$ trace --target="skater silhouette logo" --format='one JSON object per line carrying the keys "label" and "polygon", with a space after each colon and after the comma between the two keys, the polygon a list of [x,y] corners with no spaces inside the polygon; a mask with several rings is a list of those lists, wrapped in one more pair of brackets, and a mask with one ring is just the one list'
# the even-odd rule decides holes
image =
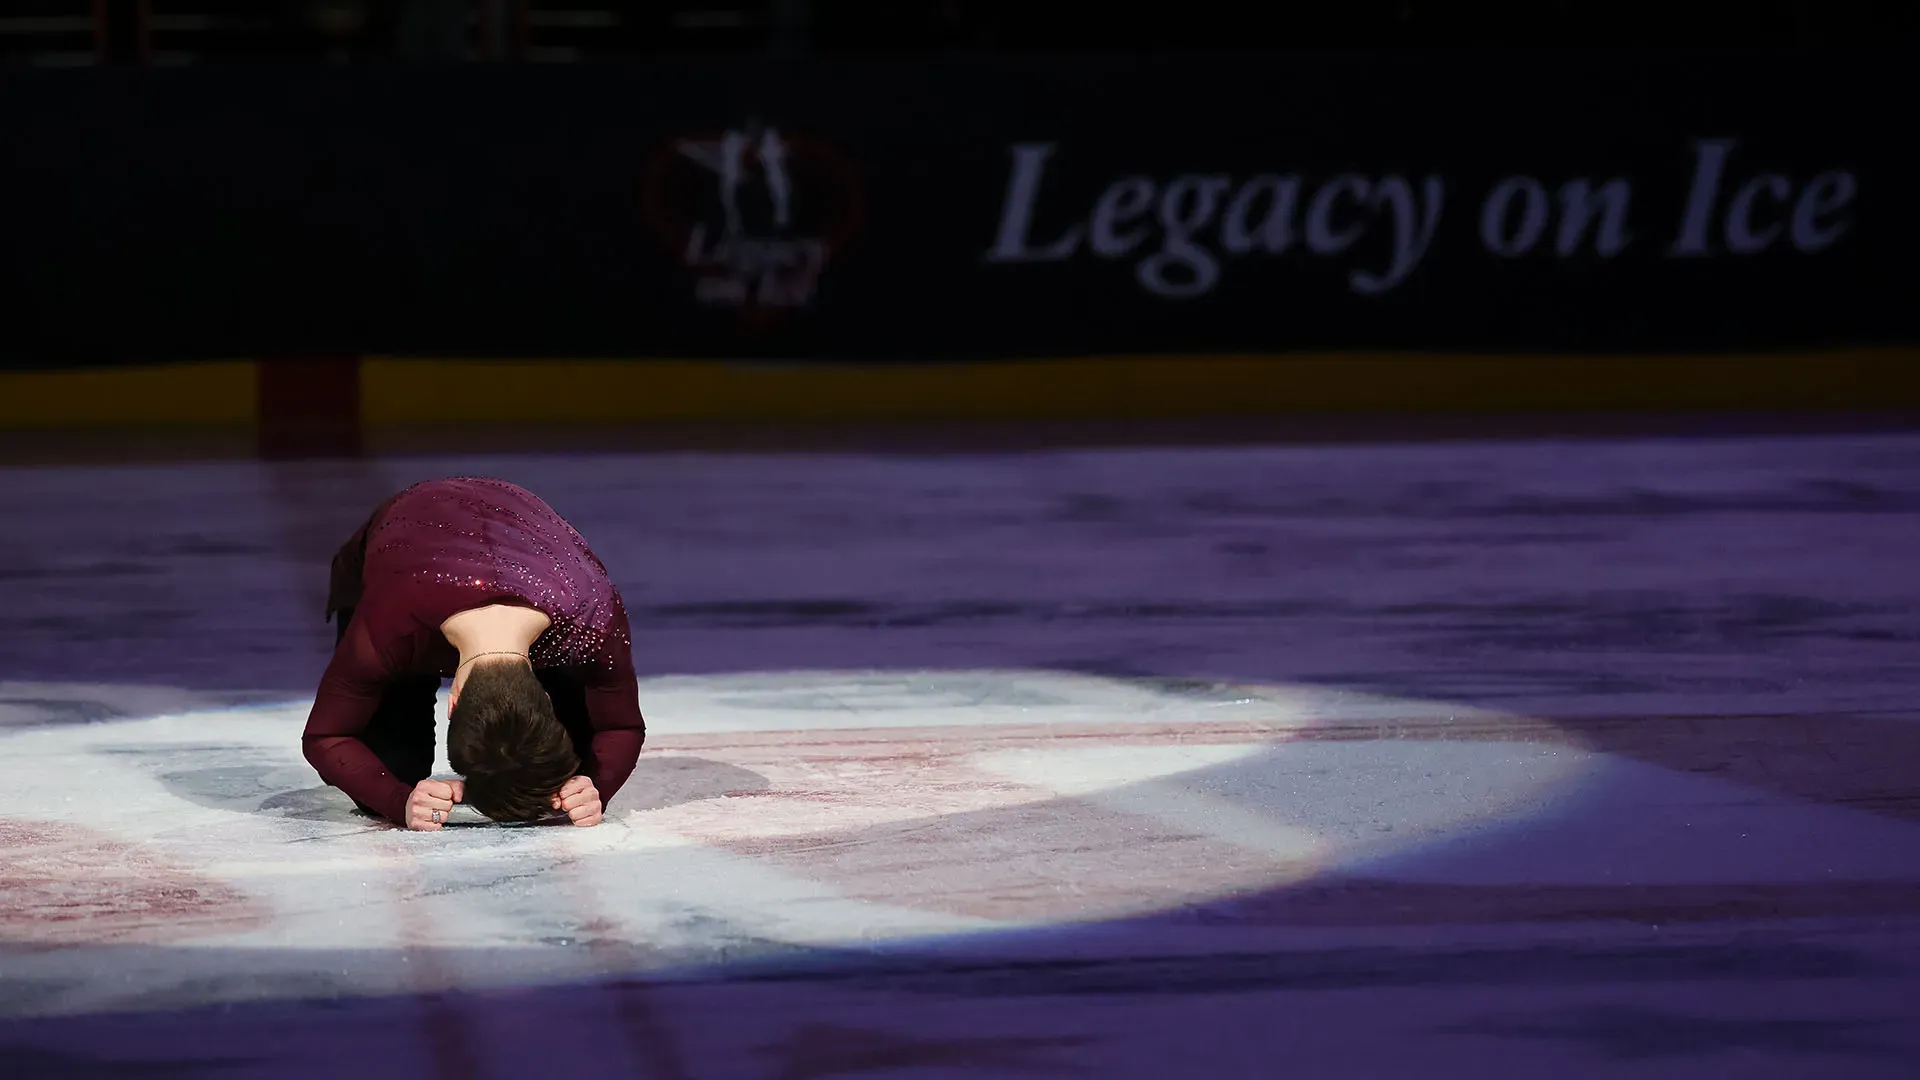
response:
{"label": "skater silhouette logo", "polygon": [[812,304],[823,271],[850,243],[859,225],[861,193],[857,172],[845,156],[813,138],[756,122],[721,132],[674,139],[653,156],[645,173],[644,198],[647,221],[666,243],[670,252],[693,276],[693,294],[699,303],[738,310],[748,322],[760,322]]}

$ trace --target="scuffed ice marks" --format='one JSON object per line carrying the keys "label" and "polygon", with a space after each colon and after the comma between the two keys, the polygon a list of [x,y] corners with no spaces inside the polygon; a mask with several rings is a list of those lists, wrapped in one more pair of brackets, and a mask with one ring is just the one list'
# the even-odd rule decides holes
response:
{"label": "scuffed ice marks", "polygon": [[1839,1055],[1849,1057],[1908,1058],[1910,1051],[1882,1040],[1881,1036],[1892,1024],[1885,1020],[1734,1019],[1616,1004],[1494,1016],[1439,1028],[1442,1034],[1558,1042],[1579,1048],[1594,1056],[1618,1062],[1706,1058],[1730,1053],[1763,1054],[1771,1058]]}
{"label": "scuffed ice marks", "polygon": [[292,791],[282,791],[261,800],[257,809],[264,814],[298,820],[344,823],[370,820],[341,803],[340,793],[335,789],[323,785]]}
{"label": "scuffed ice marks", "polygon": [[[1505,701],[1525,682],[1546,709],[1605,690],[1570,669],[1686,691],[1713,686],[1667,663],[1675,651],[1719,667],[1710,677],[1794,681],[1875,705],[1912,697],[1897,652],[1916,638],[1910,551],[1920,547],[1920,452],[1902,435],[1875,437],[1082,451],[935,457],[684,455],[424,460],[404,465],[406,479],[495,468],[551,500],[592,538],[631,602],[643,669],[660,672],[837,667],[1045,667],[1095,662],[1094,671],[1335,682],[1366,672],[1359,685]],[[165,563],[169,573],[103,578],[64,576],[49,590],[20,579],[18,616],[45,629],[0,636],[0,674],[311,692],[331,634],[308,614],[325,562],[293,555],[243,467],[197,469],[186,492],[177,473],[11,474],[21,513],[0,519],[0,538],[20,566]],[[364,521],[366,485],[347,470],[307,488],[313,519]],[[107,506],[144,522],[137,535],[112,525]],[[129,611],[186,613],[154,624],[127,622]],[[1834,607],[1782,611],[1796,596]],[[111,670],[103,672],[99,642],[112,641]],[[233,603],[205,603],[239,585]],[[1462,671],[1488,673],[1480,689]]]}
{"label": "scuffed ice marks", "polygon": [[281,699],[279,694],[243,691],[231,692],[185,690],[170,686],[156,686],[20,681],[0,683],[0,731],[92,724],[176,712],[213,710],[270,704]]}
{"label": "scuffed ice marks", "polygon": [[0,696],[0,728],[17,728],[90,723],[117,718],[122,715],[119,711],[99,702],[93,701],[11,696]]}
{"label": "scuffed ice marks", "polygon": [[246,1070],[264,1065],[268,1058],[210,1053],[183,1060],[173,1056],[144,1058],[119,1056],[111,1053],[87,1054],[64,1050],[52,1050],[23,1045],[9,1046],[0,1045],[0,1075],[16,1080],[115,1080],[122,1077],[163,1079],[245,1074]]}
{"label": "scuffed ice marks", "polygon": [[[1760,513],[1820,516],[1834,512],[1920,514],[1920,494],[1842,481],[1816,480],[1778,491],[1688,493],[1639,488],[1576,495],[1503,491],[1493,485],[1449,485],[1371,486],[1363,490],[1317,491],[1295,489],[1265,497],[1233,489],[1197,492],[1179,496],[1179,509],[1200,518],[1256,518],[1306,521],[1329,518],[1408,517],[1442,517],[1457,520],[1523,518],[1637,519]],[[1063,520],[1124,520],[1111,511],[1105,517],[1065,516]]]}
{"label": "scuffed ice marks", "polygon": [[121,760],[154,776],[168,793],[187,802],[205,808],[239,814],[259,813],[298,820],[345,822],[361,820],[338,792],[316,783],[312,771],[301,762],[291,761],[245,745],[219,744],[186,745],[180,744],[106,746],[94,752]]}
{"label": "scuffed ice marks", "polygon": [[[803,966],[766,965],[734,976],[737,980],[794,981],[951,996],[1008,997],[1211,994],[1268,990],[1315,991],[1379,989],[1506,987],[1546,988],[1597,984],[1683,984],[1709,980],[1764,984],[1894,975],[1900,972],[1858,953],[1834,947],[1771,939],[1737,944],[1714,943],[1670,946],[1505,946],[1425,949],[1350,947],[1156,957],[1023,960],[986,957],[974,961],[908,957],[823,956]],[[1471,1024],[1458,1033],[1484,1030],[1481,1024]]]}
{"label": "scuffed ice marks", "polygon": [[[0,978],[0,1015],[17,1015],[28,1013],[50,1001],[57,1001],[68,994],[84,988],[88,981],[84,976],[54,977],[38,977],[10,974]],[[6,1064],[8,1048],[0,1045],[0,1065]],[[13,1075],[0,1070],[0,1075]],[[4,951],[0,951],[0,958],[6,955]]]}
{"label": "scuffed ice marks", "polygon": [[232,971],[182,979],[169,985],[157,987],[130,996],[126,1005],[133,1010],[181,1010],[204,1006],[209,1001],[243,1001],[287,999],[321,1002],[346,997],[355,991],[355,982],[351,976],[320,971],[291,971],[283,969],[252,972]]}
{"label": "scuffed ice marks", "polygon": [[666,809],[694,802],[769,791],[773,784],[764,774],[724,762],[686,755],[653,753],[642,755],[619,799],[622,812]]}
{"label": "scuffed ice marks", "polygon": [[816,627],[919,629],[1001,625],[1118,623],[1262,623],[1324,619],[1368,619],[1384,628],[1399,626],[1434,635],[1433,648],[1497,645],[1522,652],[1574,648],[1694,648],[1715,650],[1769,639],[1847,636],[1864,640],[1907,641],[1919,636],[1904,605],[1832,602],[1813,597],[1773,594],[1737,594],[1677,603],[1672,592],[1630,591],[1570,592],[1508,600],[1366,604],[1336,600],[1265,600],[1057,602],[965,602],[895,605],[849,600],[747,601],[653,605],[636,611],[650,630],[661,632],[677,627],[705,629],[770,629]]}
{"label": "scuffed ice marks", "polygon": [[800,673],[748,674],[733,677],[712,696],[715,705],[780,714],[825,714],[829,717],[866,717],[890,713],[922,715],[932,712],[961,712],[987,705],[1023,708],[1049,708],[1071,704],[1069,698],[1029,681],[1015,681],[977,673],[932,671],[928,672],[878,675]]}

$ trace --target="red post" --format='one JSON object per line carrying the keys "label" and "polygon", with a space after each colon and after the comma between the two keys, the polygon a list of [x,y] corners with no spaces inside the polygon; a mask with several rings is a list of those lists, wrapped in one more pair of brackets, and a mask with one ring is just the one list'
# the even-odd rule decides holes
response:
{"label": "red post", "polygon": [[355,457],[363,452],[361,416],[360,360],[356,358],[290,358],[263,360],[258,363],[258,418],[257,446],[260,456],[275,460],[323,457]]}
{"label": "red post", "polygon": [[94,0],[92,7],[93,34],[97,62],[147,64],[151,57],[151,0]]}
{"label": "red post", "polygon": [[527,59],[530,51],[530,25],[529,0],[510,0],[511,39],[508,58],[515,61],[523,61]]}

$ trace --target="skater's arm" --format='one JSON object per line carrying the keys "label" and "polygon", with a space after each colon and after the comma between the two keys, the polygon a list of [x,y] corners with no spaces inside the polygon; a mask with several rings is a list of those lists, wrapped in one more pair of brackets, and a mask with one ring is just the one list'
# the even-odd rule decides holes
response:
{"label": "skater's arm", "polygon": [[623,611],[609,645],[611,655],[595,666],[584,687],[588,718],[594,730],[592,745],[594,766],[589,777],[605,806],[632,773],[645,739],[645,722],[640,709],[636,678],[630,648],[624,643],[631,640],[626,616]]}
{"label": "skater's arm", "polygon": [[303,754],[325,782],[395,823],[404,824],[411,786],[395,778],[361,738],[379,705],[387,674],[364,630],[351,627],[322,677],[303,737]]}

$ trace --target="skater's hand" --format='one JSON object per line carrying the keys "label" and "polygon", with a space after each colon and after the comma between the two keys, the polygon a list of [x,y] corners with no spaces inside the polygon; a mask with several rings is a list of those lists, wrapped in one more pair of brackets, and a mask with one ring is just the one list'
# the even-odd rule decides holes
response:
{"label": "skater's hand", "polygon": [[591,780],[583,776],[573,776],[550,799],[555,809],[566,812],[573,825],[585,827],[599,824],[602,820],[603,806],[601,798]]}
{"label": "skater's hand", "polygon": [[[437,831],[443,828],[454,803],[462,801],[464,793],[463,781],[441,781],[427,778],[415,786],[406,803],[406,828],[415,831]],[[437,811],[438,820],[434,820]]]}

